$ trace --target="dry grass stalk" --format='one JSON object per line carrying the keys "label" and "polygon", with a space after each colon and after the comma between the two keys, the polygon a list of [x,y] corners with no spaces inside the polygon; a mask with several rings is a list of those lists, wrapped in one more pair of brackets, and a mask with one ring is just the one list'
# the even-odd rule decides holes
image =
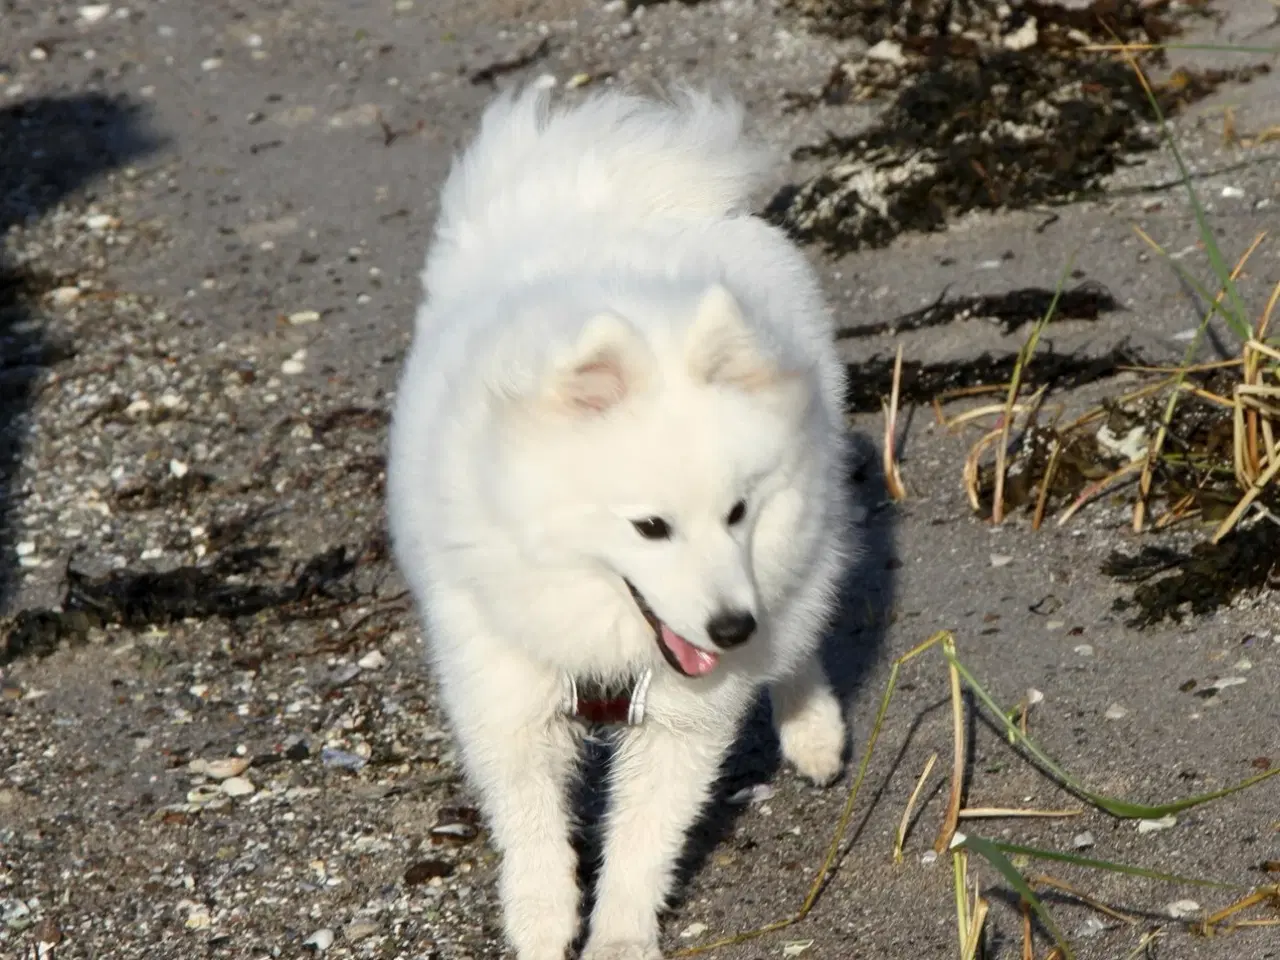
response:
{"label": "dry grass stalk", "polygon": [[[949,677],[953,724],[953,738],[954,758],[950,793],[945,815],[934,845],[935,852],[941,854],[950,847],[958,825],[960,809],[962,805],[967,748],[964,719],[963,697],[959,672],[953,661],[949,659]],[[949,635],[941,641],[945,653],[954,656],[955,650],[954,641]]]}
{"label": "dry grass stalk", "polygon": [[1048,875],[1044,874],[1028,878],[1028,882],[1033,885],[1049,887],[1070,895],[1095,911],[1129,925],[1135,925],[1139,918],[1115,909],[1091,897],[1071,884]]}
{"label": "dry grass stalk", "polygon": [[903,346],[899,344],[895,361],[890,400],[885,410],[884,460],[883,466],[887,490],[893,500],[899,502],[904,501],[908,495],[900,473],[896,455],[897,425],[903,357]]}
{"label": "dry grass stalk", "polygon": [[1016,808],[988,807],[965,808],[959,812],[959,819],[1006,818],[1069,818],[1083,815],[1084,810],[1080,808],[1056,810],[1047,810]]}
{"label": "dry grass stalk", "polygon": [[[1257,890],[1208,916],[1196,925],[1197,932],[1207,936],[1213,934],[1223,921],[1253,906],[1265,903],[1280,908],[1280,886],[1271,885]],[[1238,921],[1243,924],[1248,921]]]}
{"label": "dry grass stalk", "polygon": [[929,776],[937,759],[937,754],[933,752],[928,759],[909,798],[896,833],[893,854],[894,863],[903,863],[903,851],[906,835],[913,812]]}

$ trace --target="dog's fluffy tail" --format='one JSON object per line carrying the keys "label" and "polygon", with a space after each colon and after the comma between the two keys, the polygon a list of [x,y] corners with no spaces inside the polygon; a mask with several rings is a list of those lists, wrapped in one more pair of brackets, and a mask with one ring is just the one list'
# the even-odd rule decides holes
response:
{"label": "dog's fluffy tail", "polygon": [[[456,161],[444,186],[436,232],[436,254],[463,255],[500,236],[514,225],[555,214],[605,214],[613,220],[725,216],[739,211],[773,158],[762,147],[744,137],[741,104],[684,88],[668,103],[610,90],[594,95],[575,107],[551,107],[548,90],[532,86],[517,93],[502,94],[485,110],[477,137]],[[435,269],[425,278],[430,291]]]}

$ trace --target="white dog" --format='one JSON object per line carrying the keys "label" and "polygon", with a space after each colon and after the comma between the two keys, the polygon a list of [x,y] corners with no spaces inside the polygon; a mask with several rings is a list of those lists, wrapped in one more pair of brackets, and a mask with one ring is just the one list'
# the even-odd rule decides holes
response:
{"label": "white dog", "polygon": [[747,195],[768,158],[743,138],[740,107],[692,92],[666,104],[608,91],[570,109],[551,109],[544,91],[497,98],[449,177],[423,277],[426,292],[396,400],[388,477],[389,513],[396,557],[416,597],[443,702],[502,859],[500,886],[506,932],[520,960],[562,960],[578,934],[580,901],[571,836],[570,793],[584,730],[604,722],[617,725],[596,903],[583,956],[589,960],[659,959],[659,918],[687,832],[708,799],[722,762],[761,686],[768,685],[783,755],[807,778],[826,784],[839,774],[845,735],[842,713],[816,656],[847,561],[842,368],[835,355],[829,317],[813,270],[783,234],[747,212]]}

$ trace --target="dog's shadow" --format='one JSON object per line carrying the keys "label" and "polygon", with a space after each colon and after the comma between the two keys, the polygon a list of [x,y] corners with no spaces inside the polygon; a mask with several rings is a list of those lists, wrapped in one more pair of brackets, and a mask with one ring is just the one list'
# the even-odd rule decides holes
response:
{"label": "dog's shadow", "polygon": [[[124,98],[92,92],[20,99],[0,107],[0,240],[14,227],[34,222],[78,191],[87,191],[104,174],[158,150],[164,143],[151,129],[141,105]],[[53,287],[74,283],[74,278],[49,276],[7,254],[8,245],[0,241],[0,612],[11,602],[18,578],[14,549],[17,495],[15,490],[34,403],[41,382],[51,368],[74,354],[76,344],[48,336],[40,303]]]}
{"label": "dog's shadow", "polygon": [[[883,645],[893,598],[894,512],[882,508],[889,501],[875,446],[866,438],[856,435],[851,455],[849,492],[860,549],[843,586],[839,610],[822,648],[824,666],[847,717],[866,675]],[[766,692],[754,707],[718,779],[712,800],[689,834],[679,868],[677,893],[670,906],[678,908],[690,882],[717,848],[733,835],[737,820],[749,806],[738,799],[744,789],[770,782],[782,774],[782,759]],[[585,936],[601,852],[598,825],[607,804],[604,784],[609,756],[605,746],[589,746],[577,805],[584,828],[578,837],[581,885],[585,892],[583,914]],[[853,730],[846,746],[846,778],[854,744],[864,742],[867,731]]]}

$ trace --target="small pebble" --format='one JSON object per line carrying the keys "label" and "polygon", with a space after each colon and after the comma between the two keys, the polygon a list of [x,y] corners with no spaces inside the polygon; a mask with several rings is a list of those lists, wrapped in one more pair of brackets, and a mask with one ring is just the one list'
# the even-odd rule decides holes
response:
{"label": "small pebble", "polygon": [[1182,899],[1171,903],[1166,906],[1166,911],[1169,916],[1175,919],[1183,919],[1196,915],[1201,909],[1201,905],[1194,900],[1186,899]]}
{"label": "small pebble", "polygon": [[1139,834],[1144,834],[1163,831],[1174,827],[1178,821],[1175,815],[1170,814],[1166,816],[1158,819],[1146,819],[1138,821],[1137,828]]}
{"label": "small pebble", "polygon": [[357,921],[346,926],[343,930],[343,934],[345,939],[350,942],[357,942],[377,933],[379,928],[377,924],[369,921]]}
{"label": "small pebble", "polygon": [[1075,849],[1080,850],[1091,848],[1095,845],[1095,836],[1090,832],[1086,831],[1075,836],[1072,840],[1072,845]]}
{"label": "small pebble", "polygon": [[1091,657],[1094,653],[1094,648],[1088,644],[1081,644],[1073,648],[1076,654],[1083,657]]}
{"label": "small pebble", "polygon": [[288,359],[283,362],[280,369],[282,373],[291,376],[303,373],[305,369],[305,365],[306,349],[299,349]]}
{"label": "small pebble", "polygon": [[387,659],[380,651],[375,649],[368,652],[357,661],[357,665],[363,670],[381,670],[387,665]]}
{"label": "small pebble", "polygon": [[1245,684],[1247,681],[1245,677],[1229,676],[1218,679],[1209,685],[1209,689],[1218,690],[1222,690],[1234,686]]}
{"label": "small pebble", "polygon": [[1222,198],[1235,199],[1243,198],[1246,192],[1241,188],[1233,186],[1224,186],[1221,191]]}
{"label": "small pebble", "polygon": [[767,784],[756,784],[737,790],[727,798],[727,802],[734,805],[742,805],[762,803],[772,798],[775,794],[775,789]]}
{"label": "small pebble", "polygon": [[107,4],[94,4],[79,7],[77,11],[79,18],[88,24],[96,23],[106,18],[111,13],[111,7]]}
{"label": "small pebble", "polygon": [[246,778],[239,776],[231,776],[222,781],[221,785],[221,789],[227,796],[236,797],[246,796],[254,793],[256,789],[252,782]]}
{"label": "small pebble", "polygon": [[705,933],[708,928],[707,924],[700,922],[694,922],[685,927],[679,934],[680,938],[685,939],[690,939],[698,937]]}
{"label": "small pebble", "polygon": [[361,757],[356,754],[336,748],[324,747],[321,753],[321,761],[325,766],[334,767],[356,771],[360,770],[367,762],[366,758]]}
{"label": "small pebble", "polygon": [[313,323],[319,321],[321,317],[319,312],[314,310],[301,310],[288,315],[288,320],[291,325],[303,325]]}
{"label": "small pebble", "polygon": [[84,222],[89,229],[98,232],[104,231],[119,225],[119,221],[114,217],[108,214],[95,214],[87,217]]}
{"label": "small pebble", "polygon": [[1008,555],[994,554],[990,554],[990,563],[993,568],[999,568],[1004,567],[1012,563],[1014,558]]}
{"label": "small pebble", "polygon": [[216,70],[221,67],[223,62],[221,58],[211,57],[202,61],[200,66],[203,71],[208,72]]}
{"label": "small pebble", "polygon": [[335,937],[334,932],[330,929],[326,928],[322,928],[311,934],[303,943],[304,948],[309,948],[317,952],[323,952],[328,950],[333,944]]}
{"label": "small pebble", "polygon": [[194,773],[199,773],[216,780],[226,780],[234,777],[238,777],[250,766],[250,759],[242,757],[229,758],[206,761],[197,759],[192,761],[188,768]]}
{"label": "small pebble", "polygon": [[51,292],[50,297],[55,305],[65,306],[75,302],[80,299],[81,295],[80,288],[73,286],[61,286]]}
{"label": "small pebble", "polygon": [[1124,718],[1129,715],[1129,710],[1118,703],[1114,703],[1106,709],[1104,715],[1107,720],[1119,720]]}

